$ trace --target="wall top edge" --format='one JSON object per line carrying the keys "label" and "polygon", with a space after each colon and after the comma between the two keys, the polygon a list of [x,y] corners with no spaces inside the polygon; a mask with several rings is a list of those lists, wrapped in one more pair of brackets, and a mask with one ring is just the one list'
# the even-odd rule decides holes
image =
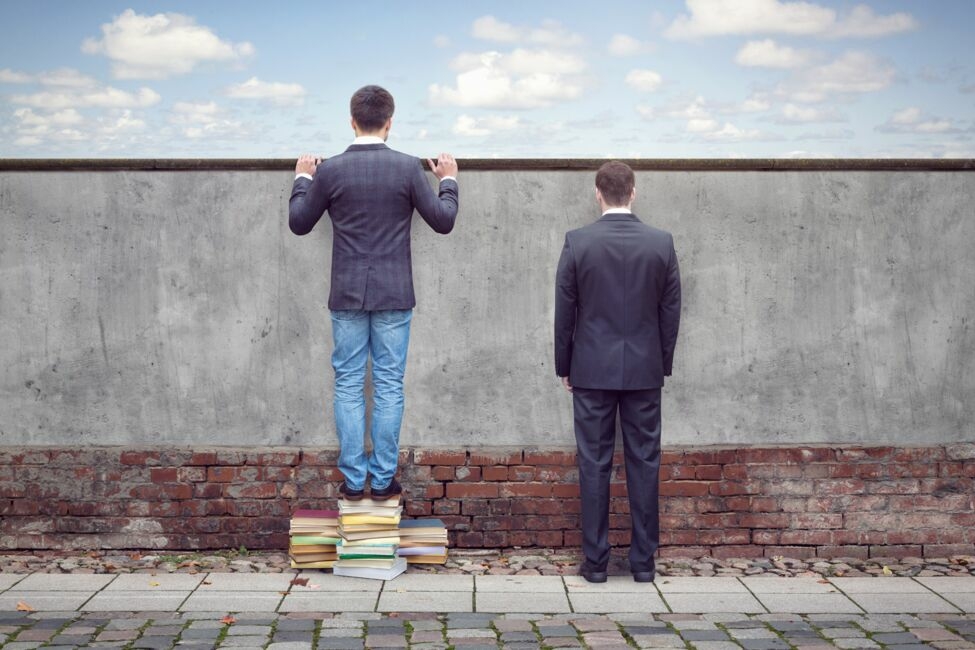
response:
{"label": "wall top edge", "polygon": [[[877,159],[859,158],[815,159],[662,159],[642,158],[638,159],[621,159],[637,171],[871,171],[947,172],[975,171],[975,159]],[[75,171],[81,172],[94,171],[288,171],[294,169],[294,159],[181,159],[157,158],[135,159],[34,159],[0,158],[0,172]],[[607,159],[507,158],[503,159],[470,158],[458,160],[460,171],[596,171]]]}

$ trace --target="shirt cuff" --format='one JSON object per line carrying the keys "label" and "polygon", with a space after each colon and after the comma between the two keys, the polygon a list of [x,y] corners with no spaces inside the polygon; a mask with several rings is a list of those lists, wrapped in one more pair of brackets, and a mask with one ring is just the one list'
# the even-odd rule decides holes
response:
{"label": "shirt cuff", "polygon": [[445,176],[441,178],[440,181],[441,182],[448,179],[454,181],[456,184],[457,182],[457,181],[456,177],[450,176]]}
{"label": "shirt cuff", "polygon": [[313,180],[313,178],[310,174],[304,173],[300,173],[295,176],[295,181],[299,178],[305,178],[311,181]]}

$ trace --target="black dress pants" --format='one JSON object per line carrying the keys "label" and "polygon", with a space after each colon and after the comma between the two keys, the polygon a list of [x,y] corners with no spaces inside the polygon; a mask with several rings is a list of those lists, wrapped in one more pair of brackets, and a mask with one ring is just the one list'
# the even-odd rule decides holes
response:
{"label": "black dress pants", "polygon": [[613,463],[617,412],[620,419],[624,449],[626,476],[632,526],[629,559],[631,572],[651,571],[653,557],[659,545],[659,513],[658,509],[661,424],[661,389],[621,391],[573,387],[574,421],[581,492],[582,544],[585,560],[592,570],[605,571],[610,557],[609,530],[609,492]]}

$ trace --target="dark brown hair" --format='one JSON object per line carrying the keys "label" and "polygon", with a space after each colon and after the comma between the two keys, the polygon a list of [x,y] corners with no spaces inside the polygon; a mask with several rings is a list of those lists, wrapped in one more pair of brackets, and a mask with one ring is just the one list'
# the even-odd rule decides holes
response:
{"label": "dark brown hair", "polygon": [[595,184],[607,205],[612,206],[624,206],[629,203],[635,184],[635,179],[633,171],[627,164],[617,161],[611,161],[602,165],[598,171],[596,177]]}
{"label": "dark brown hair", "polygon": [[392,116],[394,112],[394,101],[392,95],[382,87],[375,85],[367,85],[356,91],[350,100],[350,108],[351,116],[362,131],[372,132],[381,129]]}

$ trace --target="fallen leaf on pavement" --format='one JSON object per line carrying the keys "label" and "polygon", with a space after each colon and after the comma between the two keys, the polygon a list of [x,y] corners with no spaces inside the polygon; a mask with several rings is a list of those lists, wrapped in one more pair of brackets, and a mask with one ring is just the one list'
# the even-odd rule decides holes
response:
{"label": "fallen leaf on pavement", "polygon": [[309,578],[303,578],[297,577],[292,580],[290,584],[298,586],[304,586],[308,585]]}
{"label": "fallen leaf on pavement", "polygon": [[18,601],[16,607],[17,611],[27,612],[31,612],[36,611],[33,607],[22,601]]}
{"label": "fallen leaf on pavement", "polygon": [[233,624],[237,621],[236,620],[233,616],[229,615],[228,615],[219,620],[223,623],[229,625]]}
{"label": "fallen leaf on pavement", "polygon": [[136,561],[141,560],[142,556],[141,553],[135,552],[129,554],[130,559],[134,560]]}
{"label": "fallen leaf on pavement", "polygon": [[157,587],[160,586],[160,583],[153,581],[149,583],[149,586],[153,587]]}

